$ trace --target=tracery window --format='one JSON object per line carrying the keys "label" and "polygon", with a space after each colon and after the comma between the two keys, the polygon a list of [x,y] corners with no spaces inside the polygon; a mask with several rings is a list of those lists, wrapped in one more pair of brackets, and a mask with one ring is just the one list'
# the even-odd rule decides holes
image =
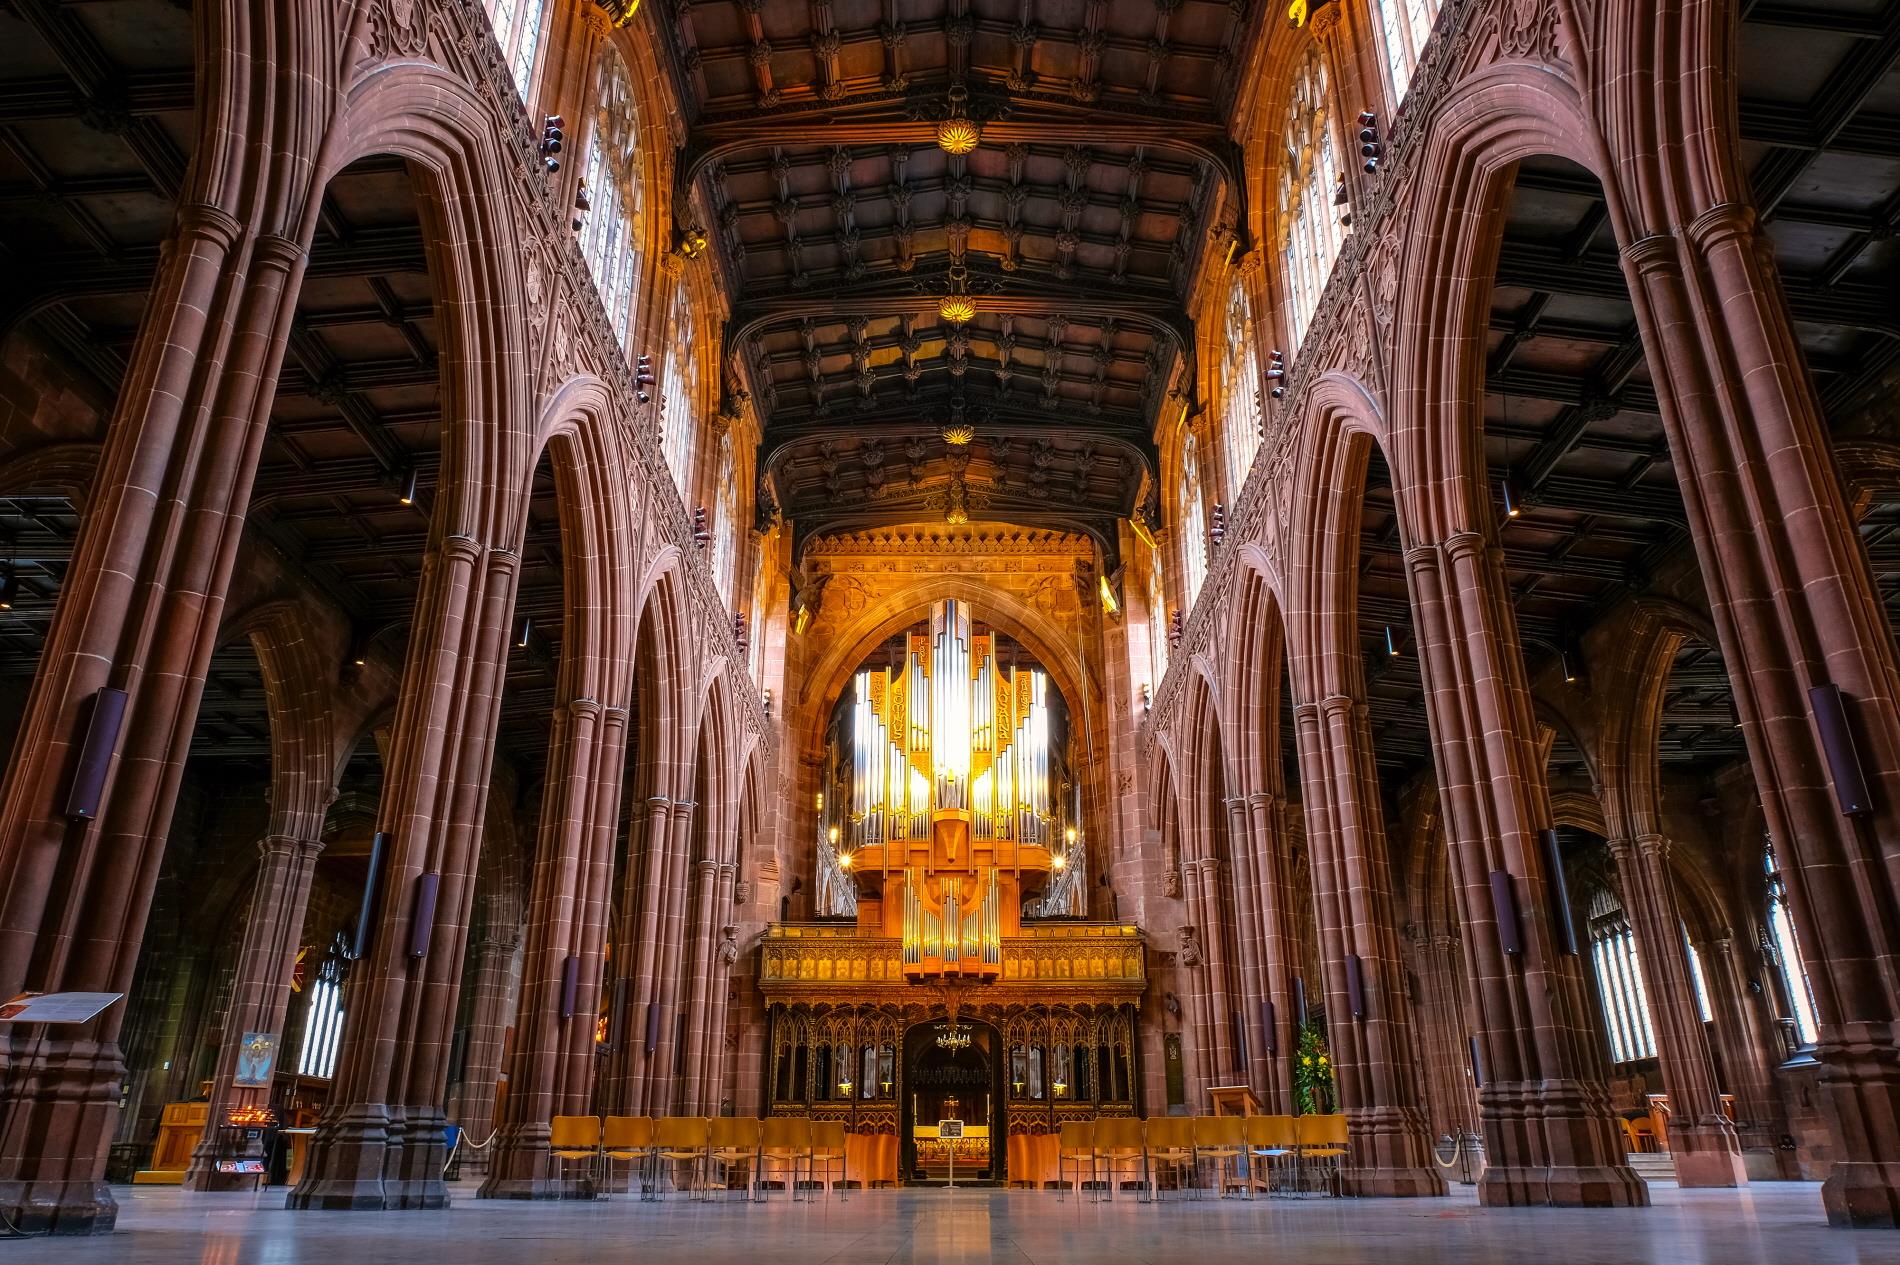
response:
{"label": "tracery window", "polygon": [[1168,620],[1163,573],[1159,551],[1150,551],[1147,572],[1147,594],[1151,665],[1151,688],[1158,688],[1166,673],[1168,665],[1168,649],[1166,637],[1166,628]]}
{"label": "tracery window", "polygon": [[1605,1030],[1615,1063],[1626,1063],[1655,1057],[1656,1045],[1633,929],[1619,901],[1606,890],[1598,893],[1590,909],[1590,956],[1603,1004]]}
{"label": "tracery window", "polygon": [[1812,988],[1793,929],[1786,891],[1771,842],[1764,850],[1764,864],[1767,880],[1766,945],[1778,973],[1783,997],[1790,1012],[1782,1021],[1792,1026],[1795,1043],[1801,1047],[1813,1046],[1818,1036]]}
{"label": "tracery window", "polygon": [[1333,212],[1334,191],[1340,180],[1335,136],[1328,99],[1328,77],[1320,47],[1311,44],[1294,81],[1283,131],[1284,145],[1279,194],[1280,221],[1284,235],[1282,250],[1288,301],[1288,324],[1295,349],[1302,339],[1343,242],[1343,230]]}
{"label": "tracery window", "polygon": [[326,955],[310,988],[302,1044],[299,1054],[298,1073],[303,1076],[327,1079],[333,1076],[343,1029],[344,1013],[341,989],[344,959],[338,944]]}
{"label": "tracery window", "polygon": [[1261,405],[1256,332],[1250,304],[1241,278],[1236,275],[1230,290],[1224,320],[1224,354],[1222,368],[1223,400],[1223,437],[1228,463],[1230,494],[1237,499],[1261,443]]}
{"label": "tracery window", "polygon": [[713,548],[713,574],[715,583],[727,606],[732,607],[736,602],[735,572],[737,557],[737,546],[742,530],[739,520],[740,511],[737,474],[732,440],[729,433],[720,438],[718,472],[716,485],[718,501]]}
{"label": "tracery window", "polygon": [[1440,6],[1437,0],[1377,0],[1380,35],[1394,106],[1402,102]]}
{"label": "tracery window", "polygon": [[692,311],[684,284],[677,291],[668,329],[661,378],[661,446],[667,465],[683,498],[689,495],[687,481],[695,424],[693,411],[698,395],[698,373],[690,350],[696,345]]}
{"label": "tracery window", "polygon": [[1183,431],[1178,519],[1181,537],[1180,544],[1185,568],[1184,607],[1191,607],[1205,577],[1207,565],[1207,531],[1200,457],[1197,437],[1191,426]]}
{"label": "tracery window", "polygon": [[505,60],[524,100],[528,97],[542,38],[545,21],[546,0],[487,0],[492,26]]}
{"label": "tracery window", "polygon": [[637,165],[639,122],[632,84],[622,57],[610,46],[602,56],[592,137],[582,181],[589,203],[580,238],[580,248],[588,263],[605,310],[622,342],[626,340],[642,223]]}

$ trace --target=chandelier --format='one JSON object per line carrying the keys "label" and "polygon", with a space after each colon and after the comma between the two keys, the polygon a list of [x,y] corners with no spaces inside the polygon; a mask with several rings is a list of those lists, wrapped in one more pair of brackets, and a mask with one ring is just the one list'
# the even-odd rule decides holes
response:
{"label": "chandelier", "polygon": [[954,1022],[946,1022],[938,1025],[935,1040],[936,1046],[946,1051],[955,1052],[967,1049],[972,1043],[972,1031],[968,1025]]}

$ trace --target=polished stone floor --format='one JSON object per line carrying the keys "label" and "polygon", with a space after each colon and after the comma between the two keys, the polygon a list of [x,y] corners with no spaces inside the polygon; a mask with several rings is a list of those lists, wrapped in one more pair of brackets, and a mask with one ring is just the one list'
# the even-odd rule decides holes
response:
{"label": "polished stone floor", "polygon": [[1596,1261],[1624,1265],[1900,1265],[1900,1233],[1831,1231],[1821,1217],[1818,1186],[1766,1183],[1738,1192],[1681,1191],[1669,1184],[1652,1187],[1655,1206],[1644,1211],[1482,1210],[1467,1187],[1443,1200],[1223,1201],[1095,1204],[1027,1191],[873,1191],[809,1203],[644,1203],[626,1197],[592,1204],[495,1204],[461,1197],[449,1211],[433,1213],[294,1213],[284,1210],[281,1190],[258,1195],[197,1195],[149,1187],[121,1189],[120,1232],[103,1238],[39,1240],[11,1245],[19,1260],[172,1265],[454,1265],[471,1261],[534,1265],[761,1265],[787,1263],[858,1265],[911,1262],[1110,1265],[1121,1262],[1167,1265],[1438,1265],[1590,1265]]}

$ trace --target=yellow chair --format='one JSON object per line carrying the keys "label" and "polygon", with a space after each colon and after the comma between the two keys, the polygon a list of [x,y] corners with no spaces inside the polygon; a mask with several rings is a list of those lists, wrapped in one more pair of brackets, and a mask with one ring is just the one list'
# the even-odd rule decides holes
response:
{"label": "yellow chair", "polygon": [[806,1116],[769,1116],[763,1122],[760,1150],[761,1166],[765,1160],[789,1164],[790,1172],[785,1185],[795,1201],[800,1197],[798,1186],[798,1160],[803,1157],[809,1163],[812,1151],[812,1121]]}
{"label": "yellow chair", "polygon": [[762,1125],[757,1118],[720,1116],[711,1119],[708,1138],[708,1159],[723,1166],[720,1188],[730,1188],[730,1176],[733,1166],[744,1165],[747,1178],[746,1193],[748,1200],[755,1195],[759,1162]]}
{"label": "yellow chair", "polygon": [[[664,1161],[663,1167],[670,1172],[673,1166],[682,1162],[689,1163],[689,1190],[700,1188],[702,1174],[706,1163],[710,1122],[705,1117],[664,1117],[655,1121],[654,1152],[656,1161]],[[656,1196],[659,1188],[659,1176],[656,1171],[655,1182]]]}
{"label": "yellow chair", "polygon": [[1298,1141],[1294,1117],[1290,1115],[1256,1115],[1246,1118],[1244,1132],[1250,1158],[1260,1164],[1269,1196],[1275,1191],[1274,1176],[1296,1161]]}
{"label": "yellow chair", "polygon": [[1185,1116],[1150,1117],[1146,1123],[1146,1152],[1151,1198],[1159,1198],[1160,1168],[1165,1165],[1171,1169],[1177,1186],[1183,1185],[1182,1173],[1192,1174],[1195,1160],[1194,1137],[1194,1118]]}
{"label": "yellow chair", "polygon": [[1349,1134],[1347,1118],[1344,1113],[1302,1115],[1296,1118],[1297,1158],[1302,1173],[1311,1165],[1318,1165],[1329,1192],[1338,1194],[1338,1170],[1349,1149]]}
{"label": "yellow chair", "polygon": [[1234,1115],[1197,1116],[1193,1120],[1193,1144],[1197,1162],[1213,1160],[1215,1179],[1215,1189],[1224,1198],[1228,1188],[1227,1173],[1231,1171],[1235,1180],[1239,1178],[1239,1158],[1246,1154],[1245,1117]]}
{"label": "yellow chair", "polygon": [[601,1154],[601,1122],[596,1116],[554,1116],[551,1121],[549,1144],[551,1154],[557,1160],[563,1177],[568,1163],[579,1160],[587,1164],[587,1176],[591,1181]]}
{"label": "yellow chair", "polygon": [[1137,1192],[1147,1186],[1145,1139],[1145,1122],[1138,1117],[1098,1117],[1095,1122],[1094,1157],[1106,1164],[1108,1192],[1111,1200],[1120,1181],[1117,1169],[1123,1161],[1139,1162]]}
{"label": "yellow chair", "polygon": [[847,1134],[844,1121],[811,1121],[810,1171],[815,1179],[818,1162],[822,1161],[825,1166],[825,1191],[828,1198],[834,1184],[831,1174],[832,1161],[837,1161],[839,1175],[835,1184],[843,1186],[842,1199],[848,1200]]}
{"label": "yellow chair", "polygon": [[1058,1184],[1059,1198],[1065,1198],[1070,1185],[1062,1180],[1062,1165],[1065,1160],[1073,1162],[1076,1175],[1076,1184],[1079,1188],[1081,1164],[1086,1160],[1090,1164],[1092,1188],[1093,1180],[1096,1126],[1094,1121],[1066,1121],[1061,1124],[1058,1142]]}
{"label": "yellow chair", "polygon": [[643,1198],[648,1194],[649,1178],[647,1168],[654,1146],[654,1120],[649,1117],[608,1116],[605,1120],[602,1138],[602,1150],[607,1182],[611,1184],[613,1164],[616,1160],[628,1162],[629,1184],[634,1172],[634,1164],[638,1162]]}

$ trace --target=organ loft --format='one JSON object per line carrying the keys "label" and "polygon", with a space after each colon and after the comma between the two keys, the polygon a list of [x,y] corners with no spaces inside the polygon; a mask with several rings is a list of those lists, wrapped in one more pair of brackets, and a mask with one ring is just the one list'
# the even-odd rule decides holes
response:
{"label": "organ loft", "polygon": [[422,1243],[541,1265],[615,1235],[645,1252],[1051,1258],[1222,1252],[1505,1260],[1523,1241],[1635,1261],[1702,1254],[1854,1261],[1900,1226],[1900,322],[1900,20],[1879,0],[1646,5],[1590,0],[4,0],[0,21],[0,1237],[117,1235],[73,1252],[256,1260]]}

